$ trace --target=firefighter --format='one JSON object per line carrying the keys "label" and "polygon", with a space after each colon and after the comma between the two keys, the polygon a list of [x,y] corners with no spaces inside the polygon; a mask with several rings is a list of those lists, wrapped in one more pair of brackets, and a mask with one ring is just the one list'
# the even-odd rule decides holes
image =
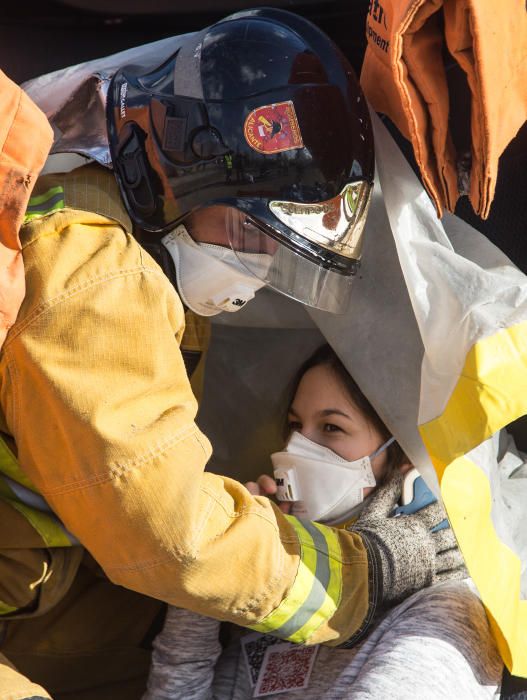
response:
{"label": "firefighter", "polygon": [[[373,180],[373,143],[367,107],[350,65],[330,40],[308,21],[282,10],[263,9],[240,12],[176,43],[175,52],[161,63],[124,65],[112,74],[107,93],[108,147],[115,175],[96,164],[39,178],[20,233],[26,270],[26,297],[1,354],[1,468],[6,496],[0,503],[7,533],[17,531],[16,548],[2,558],[4,636],[0,650],[18,669],[57,698],[131,700],[142,694],[150,657],[149,644],[169,603],[300,643],[354,644],[367,633],[378,608],[435,581],[438,562],[414,557],[417,536],[428,548],[435,540],[426,523],[408,533],[400,519],[382,518],[382,537],[375,536],[375,523],[362,532],[306,524],[281,512],[271,501],[254,497],[236,480],[204,472],[212,448],[194,422],[197,406],[188,377],[196,376],[207,337],[206,317],[243,308],[264,285],[308,305],[334,313],[345,311],[358,264]],[[456,577],[462,564],[452,535],[450,568]]]}

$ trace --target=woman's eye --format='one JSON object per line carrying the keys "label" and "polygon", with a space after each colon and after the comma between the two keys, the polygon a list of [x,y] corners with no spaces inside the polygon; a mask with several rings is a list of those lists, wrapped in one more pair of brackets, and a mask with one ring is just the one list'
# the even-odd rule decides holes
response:
{"label": "woman's eye", "polygon": [[342,432],[342,429],[338,426],[334,424],[329,423],[325,423],[323,428],[324,432]]}

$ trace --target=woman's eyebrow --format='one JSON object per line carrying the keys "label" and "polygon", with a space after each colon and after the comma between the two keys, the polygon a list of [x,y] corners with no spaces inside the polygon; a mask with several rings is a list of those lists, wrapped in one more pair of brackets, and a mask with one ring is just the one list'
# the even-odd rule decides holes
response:
{"label": "woman's eyebrow", "polygon": [[349,420],[353,420],[352,416],[338,409],[334,408],[329,408],[321,411],[320,410],[320,415],[323,416],[328,416],[334,414],[342,416],[348,419]]}

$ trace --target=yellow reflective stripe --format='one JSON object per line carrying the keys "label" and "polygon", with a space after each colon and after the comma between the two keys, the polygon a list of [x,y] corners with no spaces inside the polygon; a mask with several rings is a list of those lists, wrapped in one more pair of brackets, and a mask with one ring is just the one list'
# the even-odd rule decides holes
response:
{"label": "yellow reflective stripe", "polygon": [[333,616],[341,601],[342,589],[342,565],[340,547],[336,533],[332,529],[314,522],[313,525],[322,531],[328,544],[329,556],[330,578],[326,591],[324,602],[319,609],[304,626],[300,628],[294,636],[290,637],[290,641],[300,643],[306,642],[318,627]]}
{"label": "yellow reflective stripe", "polygon": [[342,596],[342,558],[340,546],[337,534],[335,529],[324,526],[314,522],[316,528],[324,530],[324,535],[328,544],[329,553],[330,581],[327,590],[327,594],[330,600],[332,600],[335,606],[335,610],[339,607]]}
{"label": "yellow reflective stripe", "polygon": [[9,487],[4,480],[3,480],[0,475],[0,497],[4,499],[5,500],[12,500],[14,496],[14,495]]}
{"label": "yellow reflective stripe", "polygon": [[6,615],[15,611],[19,608],[15,607],[14,607],[7,604],[2,601],[0,601],[0,615]]}
{"label": "yellow reflective stripe", "polygon": [[55,210],[64,209],[64,200],[60,200],[48,208],[47,209],[33,212],[26,212],[24,219],[24,224],[36,218],[41,217]]}
{"label": "yellow reflective stripe", "polygon": [[43,216],[53,211],[64,208],[64,189],[60,186],[56,186],[51,188],[43,194],[30,198],[24,219],[24,224],[35,218]]}
{"label": "yellow reflective stripe", "polygon": [[521,563],[517,555],[499,539],[490,516],[492,505],[491,489],[488,479],[482,470],[466,457],[460,457],[448,466],[444,474],[441,486],[442,494],[454,530],[469,571],[488,613],[489,623],[503,660],[513,675],[527,676],[527,600],[522,600],[520,589]]}
{"label": "yellow reflective stripe", "polygon": [[14,508],[19,511],[38,533],[41,537],[45,546],[53,547],[54,546],[61,547],[73,545],[59,520],[51,514],[44,513],[28,506],[20,501],[9,486],[0,476],[0,498],[6,501]]}
{"label": "yellow reflective stripe", "polygon": [[490,624],[500,652],[511,673],[527,677],[527,601],[521,599],[520,588],[521,563],[519,557],[498,537],[491,516],[492,500],[488,477],[480,468],[464,455],[506,425],[527,413],[527,321],[478,341],[468,353],[462,373],[442,414],[419,429],[440,481],[443,500],[470,574],[476,585],[489,614]]}
{"label": "yellow reflective stripe", "polygon": [[36,492],[36,489],[29,479],[21,469],[17,459],[4,440],[0,436],[0,471],[15,481]]}
{"label": "yellow reflective stripe", "polygon": [[274,610],[259,623],[250,627],[261,632],[271,632],[280,627],[303,605],[312,587],[314,574],[316,567],[317,552],[314,548],[312,538],[299,521],[289,516],[286,516],[293,526],[299,539],[301,549],[299,566],[296,577],[289,593],[275,610]]}
{"label": "yellow reflective stripe", "polygon": [[34,196],[29,199],[28,206],[33,207],[37,205],[47,201],[55,195],[59,194],[63,195],[63,190],[62,186],[58,185],[49,189],[44,193],[40,195]]}
{"label": "yellow reflective stripe", "polygon": [[64,547],[71,546],[72,543],[66,534],[60,522],[52,515],[41,512],[24,504],[17,500],[10,499],[10,504],[24,516],[42,538],[46,546],[51,547]]}
{"label": "yellow reflective stripe", "polygon": [[23,503],[6,481],[2,478],[2,474],[37,493],[36,489],[22,471],[17,460],[3,439],[0,436],[0,497],[7,501],[26,518],[41,537],[45,545],[51,547],[60,547],[71,546],[72,543],[60,521],[56,516],[42,512]]}
{"label": "yellow reflective stripe", "polygon": [[271,634],[298,643],[306,642],[319,626],[331,618],[340,602],[342,582],[342,565],[340,547],[336,534],[332,529],[319,524],[303,522],[291,516],[285,516],[294,528],[300,543],[300,560],[297,575],[289,593],[279,606],[258,624],[250,627],[258,631]]}
{"label": "yellow reflective stripe", "polygon": [[527,322],[523,322],[477,342],[469,352],[459,379],[442,414],[419,427],[420,432],[438,473],[439,481],[446,466],[453,460],[469,451],[509,423],[527,413]]}

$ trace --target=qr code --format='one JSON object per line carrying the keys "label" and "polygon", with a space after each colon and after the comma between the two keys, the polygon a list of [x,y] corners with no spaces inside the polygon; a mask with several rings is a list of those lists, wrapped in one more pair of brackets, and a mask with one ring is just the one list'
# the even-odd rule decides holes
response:
{"label": "qr code", "polygon": [[258,697],[283,692],[287,690],[299,689],[308,687],[310,675],[318,648],[314,647],[295,646],[288,644],[279,644],[267,649],[265,653],[260,674],[255,689],[254,697]]}
{"label": "qr code", "polygon": [[263,635],[258,633],[254,633],[244,636],[241,641],[251,684],[253,688],[257,681],[264,658],[266,652],[269,647],[283,641],[270,635]]}

